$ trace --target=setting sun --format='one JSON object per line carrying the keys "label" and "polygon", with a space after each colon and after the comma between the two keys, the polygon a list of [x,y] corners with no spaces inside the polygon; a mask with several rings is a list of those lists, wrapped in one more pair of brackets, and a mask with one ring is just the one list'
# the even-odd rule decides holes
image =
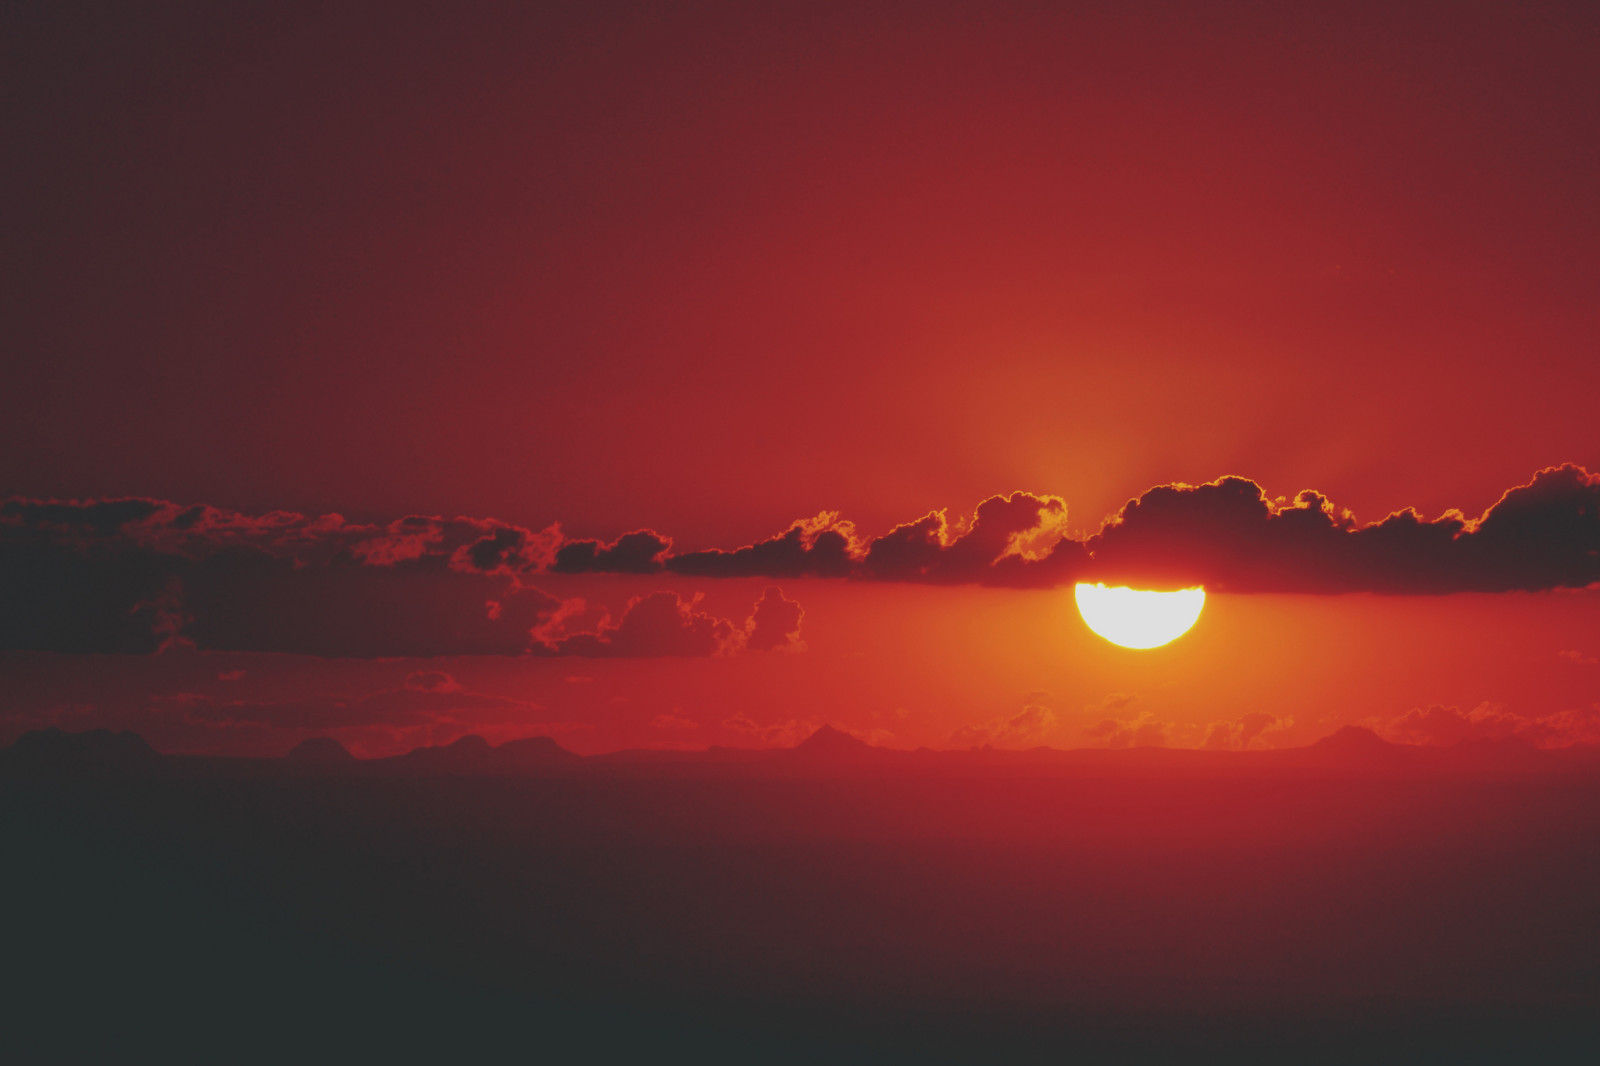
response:
{"label": "setting sun", "polygon": [[1205,590],[1199,587],[1167,592],[1080,583],[1075,586],[1075,597],[1081,616],[1090,629],[1108,641],[1130,649],[1147,649],[1165,645],[1186,633],[1198,619],[1205,603]]}

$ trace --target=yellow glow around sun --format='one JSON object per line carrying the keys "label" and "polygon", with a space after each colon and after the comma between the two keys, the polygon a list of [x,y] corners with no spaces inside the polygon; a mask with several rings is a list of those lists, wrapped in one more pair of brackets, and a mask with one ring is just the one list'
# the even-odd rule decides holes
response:
{"label": "yellow glow around sun", "polygon": [[1139,590],[1123,587],[1109,588],[1102,584],[1080,584],[1075,587],[1076,602],[1083,619],[1092,631],[1111,642],[1130,649],[1149,649],[1169,643],[1187,632],[1198,619],[1205,602],[1205,590],[1199,587],[1167,592]]}

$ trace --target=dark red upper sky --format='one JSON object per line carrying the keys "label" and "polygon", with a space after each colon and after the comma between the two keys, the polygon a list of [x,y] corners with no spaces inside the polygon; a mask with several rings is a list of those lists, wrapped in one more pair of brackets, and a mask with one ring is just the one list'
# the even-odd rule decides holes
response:
{"label": "dark red upper sky", "polygon": [[252,511],[472,514],[608,537],[642,525],[671,531],[683,548],[746,542],[824,508],[839,508],[873,534],[914,514],[1018,488],[1064,495],[1083,529],[1151,484],[1243,473],[1278,494],[1315,486],[1368,520],[1401,505],[1479,512],[1537,468],[1569,459],[1600,469],[1591,408],[1597,388],[1597,16],[1584,5],[1392,5],[1119,4],[1066,12],[1049,5],[652,5],[476,12],[389,3],[336,10],[270,4],[9,10],[5,16],[8,363],[0,403],[0,487],[48,497],[141,494]]}

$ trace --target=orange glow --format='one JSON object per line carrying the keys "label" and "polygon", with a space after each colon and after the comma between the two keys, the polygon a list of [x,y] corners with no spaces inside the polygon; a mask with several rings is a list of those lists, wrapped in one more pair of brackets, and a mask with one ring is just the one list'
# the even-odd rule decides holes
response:
{"label": "orange glow", "polygon": [[1130,649],[1149,649],[1167,644],[1186,633],[1198,619],[1205,603],[1205,590],[1199,587],[1166,592],[1081,583],[1075,586],[1075,597],[1081,617],[1093,632],[1111,642]]}

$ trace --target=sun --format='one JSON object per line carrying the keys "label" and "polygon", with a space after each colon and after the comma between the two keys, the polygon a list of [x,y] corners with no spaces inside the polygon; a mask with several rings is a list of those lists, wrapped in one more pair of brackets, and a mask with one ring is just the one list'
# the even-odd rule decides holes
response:
{"label": "sun", "polygon": [[1075,586],[1075,597],[1081,616],[1090,629],[1108,641],[1130,649],[1147,649],[1165,645],[1186,633],[1198,619],[1205,603],[1205,589],[1197,587],[1167,592],[1130,589],[1126,587],[1109,588],[1103,584],[1080,583]]}

